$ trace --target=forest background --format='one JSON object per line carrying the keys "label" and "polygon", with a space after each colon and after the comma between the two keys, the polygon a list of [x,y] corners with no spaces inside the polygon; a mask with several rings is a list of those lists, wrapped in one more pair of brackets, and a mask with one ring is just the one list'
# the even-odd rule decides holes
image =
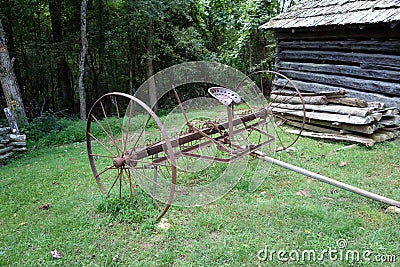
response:
{"label": "forest background", "polygon": [[[31,120],[49,113],[57,113],[63,116],[79,117],[79,106],[78,79],[80,54],[82,49],[81,34],[82,25],[81,12],[82,3],[86,3],[86,33],[88,44],[85,62],[84,88],[88,108],[99,97],[107,92],[117,91],[132,94],[149,77],[161,70],[182,62],[203,60],[224,63],[245,73],[266,69],[272,69],[275,50],[275,41],[271,32],[258,30],[260,25],[281,12],[295,1],[279,0],[104,0],[23,0],[1,0],[0,5],[0,18],[4,29],[8,51],[13,64],[27,116]],[[186,98],[201,96],[205,94],[204,88],[182,88],[180,93]],[[0,107],[6,107],[5,95],[0,95]],[[159,103],[161,108],[167,108],[168,101]]]}

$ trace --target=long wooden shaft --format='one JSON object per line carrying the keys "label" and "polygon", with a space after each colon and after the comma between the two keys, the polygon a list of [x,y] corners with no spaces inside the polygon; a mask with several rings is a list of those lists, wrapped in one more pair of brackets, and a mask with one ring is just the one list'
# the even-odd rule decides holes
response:
{"label": "long wooden shaft", "polygon": [[290,170],[301,174],[317,180],[321,181],[346,190],[363,196],[392,206],[400,207],[400,202],[386,197],[382,196],[376,194],[347,184],[318,174],[304,169],[266,156],[259,152],[252,152],[261,159],[276,165]]}

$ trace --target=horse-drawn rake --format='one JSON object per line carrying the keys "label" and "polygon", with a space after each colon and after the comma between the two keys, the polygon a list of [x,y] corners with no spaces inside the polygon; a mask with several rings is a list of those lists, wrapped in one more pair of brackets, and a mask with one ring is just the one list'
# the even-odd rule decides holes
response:
{"label": "horse-drawn rake", "polygon": [[[145,217],[160,219],[167,211],[171,205],[186,206],[193,206],[206,204],[221,197],[231,189],[239,180],[249,163],[249,158],[265,162],[261,164],[255,163],[253,178],[250,182],[250,190],[256,189],[265,179],[270,165],[274,164],[375,200],[399,207],[400,202],[380,196],[283,162],[273,158],[276,151],[287,149],[295,143],[300,136],[285,133],[287,120],[274,110],[289,100],[297,99],[303,113],[302,121],[296,122],[301,132],[306,118],[304,103],[301,94],[293,82],[281,74],[268,71],[254,74],[248,77],[270,77],[268,86],[264,80],[258,81],[261,88],[257,93],[248,83],[239,82],[235,88],[212,87],[208,89],[209,97],[182,102],[173,84],[169,85],[177,104],[176,108],[162,121],[150,107],[138,97],[118,92],[105,94],[95,102],[89,113],[87,125],[87,148],[90,165],[96,181],[102,193],[107,195],[116,194],[120,197],[129,195],[132,207]],[[284,81],[280,86],[271,85],[276,77]]]}

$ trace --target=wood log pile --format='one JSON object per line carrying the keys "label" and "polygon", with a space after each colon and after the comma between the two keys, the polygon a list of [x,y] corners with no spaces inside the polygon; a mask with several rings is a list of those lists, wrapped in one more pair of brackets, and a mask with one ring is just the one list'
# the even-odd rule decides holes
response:
{"label": "wood log pile", "polygon": [[0,164],[5,160],[12,157],[15,153],[22,152],[27,150],[26,143],[26,135],[14,134],[12,132],[11,127],[2,127],[0,124]]}
{"label": "wood log pile", "polygon": [[[372,146],[377,142],[381,142],[395,138],[400,135],[400,111],[395,107],[386,107],[384,103],[376,102],[367,102],[358,98],[346,97],[347,91],[343,90],[314,93],[306,93],[302,94],[306,111],[306,121],[301,135],[321,139],[342,141],[361,144],[368,146]],[[303,119],[303,106],[300,98],[294,96],[288,92],[280,92],[275,95],[271,95],[271,108],[275,114],[286,119],[286,124],[296,127],[301,127]],[[288,129],[287,131],[291,133],[298,134],[299,130]]]}

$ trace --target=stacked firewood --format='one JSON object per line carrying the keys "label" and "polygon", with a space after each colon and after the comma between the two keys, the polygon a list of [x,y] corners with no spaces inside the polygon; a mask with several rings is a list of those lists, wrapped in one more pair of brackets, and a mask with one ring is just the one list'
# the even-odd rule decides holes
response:
{"label": "stacked firewood", "polygon": [[[381,142],[395,138],[400,135],[400,120],[399,109],[395,107],[385,107],[385,103],[375,102],[367,102],[361,99],[347,97],[345,89],[339,91],[312,93],[306,93],[302,94],[306,112],[304,128],[300,135],[316,138],[349,142],[362,144],[368,146],[372,146],[377,142]],[[299,97],[294,96],[287,92],[282,92],[276,95],[272,95],[270,99],[273,100],[271,107],[276,114],[286,119],[286,124],[296,127],[301,127],[304,115],[303,106]],[[291,133],[298,134],[299,130],[288,129],[287,131]]]}
{"label": "stacked firewood", "polygon": [[26,145],[26,136],[24,135],[17,134],[13,134],[11,128],[9,127],[2,127],[0,124],[0,165],[4,160],[12,157],[16,152],[20,152],[25,151],[27,150]]}

